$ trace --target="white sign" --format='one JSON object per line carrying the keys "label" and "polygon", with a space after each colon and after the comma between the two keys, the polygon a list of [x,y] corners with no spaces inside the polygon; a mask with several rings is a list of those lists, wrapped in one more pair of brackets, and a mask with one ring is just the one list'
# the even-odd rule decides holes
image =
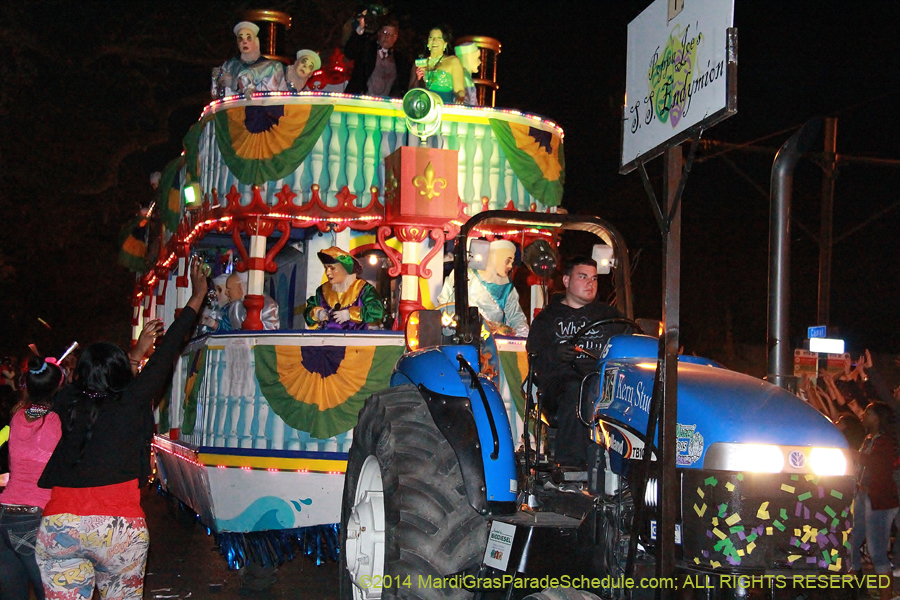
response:
{"label": "white sign", "polygon": [[736,48],[728,48],[728,30],[733,24],[733,0],[686,0],[675,2],[677,10],[670,10],[671,0],[656,0],[628,25],[625,103],[624,107],[621,173],[629,172],[635,167],[638,159],[648,159],[661,153],[667,146],[679,143],[691,135],[691,129],[700,124],[707,126],[736,113],[736,99],[729,96],[729,64],[736,68]]}
{"label": "white sign", "polygon": [[483,561],[485,565],[495,568],[501,571],[506,571],[508,563],[516,528],[514,525],[504,523],[497,521],[493,521],[491,527]]}
{"label": "white sign", "polygon": [[844,354],[844,340],[827,338],[810,338],[809,342],[810,352],[833,354]]}

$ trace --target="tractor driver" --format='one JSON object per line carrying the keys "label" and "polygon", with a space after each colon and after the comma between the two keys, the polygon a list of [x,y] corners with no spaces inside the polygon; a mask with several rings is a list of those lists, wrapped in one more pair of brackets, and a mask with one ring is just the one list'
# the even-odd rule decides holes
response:
{"label": "tractor driver", "polygon": [[534,366],[544,412],[557,415],[558,427],[556,439],[556,462],[561,466],[584,470],[587,466],[587,451],[590,441],[590,431],[580,420],[577,413],[580,396],[580,387],[584,376],[595,369],[597,358],[608,339],[624,330],[622,325],[599,326],[585,333],[577,341],[578,345],[594,355],[577,352],[573,336],[586,324],[600,319],[624,317],[618,310],[596,300],[598,275],[596,262],[592,258],[577,255],[565,264],[563,280],[566,295],[558,294],[552,298],[550,303],[533,321],[526,347],[529,354],[533,353],[537,356]]}

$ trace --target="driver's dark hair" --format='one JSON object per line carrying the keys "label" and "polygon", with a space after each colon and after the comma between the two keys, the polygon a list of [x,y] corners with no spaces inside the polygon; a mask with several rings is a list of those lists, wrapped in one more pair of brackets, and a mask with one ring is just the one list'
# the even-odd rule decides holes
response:
{"label": "driver's dark hair", "polygon": [[576,255],[567,260],[564,265],[563,272],[565,276],[571,277],[574,267],[580,265],[586,265],[593,266],[596,270],[597,266],[596,260],[586,255]]}

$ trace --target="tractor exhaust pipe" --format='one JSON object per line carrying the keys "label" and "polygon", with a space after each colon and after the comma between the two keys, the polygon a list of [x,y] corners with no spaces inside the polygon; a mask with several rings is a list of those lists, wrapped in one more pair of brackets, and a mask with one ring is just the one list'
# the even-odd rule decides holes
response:
{"label": "tractor exhaust pipe", "polygon": [[790,223],[793,173],[797,163],[818,138],[822,125],[821,119],[814,119],[804,125],[781,146],[773,162],[770,186],[770,222],[768,304],[767,360],[768,366],[766,380],[791,392],[795,386],[791,356],[789,309],[790,305]]}

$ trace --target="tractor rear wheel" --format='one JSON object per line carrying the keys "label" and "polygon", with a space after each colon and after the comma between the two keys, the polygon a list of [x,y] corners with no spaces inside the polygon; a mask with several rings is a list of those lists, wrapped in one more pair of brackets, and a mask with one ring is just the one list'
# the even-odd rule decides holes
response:
{"label": "tractor rear wheel", "polygon": [[419,598],[464,599],[472,595],[463,589],[441,589],[441,578],[480,564],[487,541],[488,527],[486,519],[469,505],[457,457],[435,424],[424,399],[416,387],[407,384],[369,397],[360,414],[348,460],[342,506],[340,595],[343,600],[377,600],[383,598]]}

